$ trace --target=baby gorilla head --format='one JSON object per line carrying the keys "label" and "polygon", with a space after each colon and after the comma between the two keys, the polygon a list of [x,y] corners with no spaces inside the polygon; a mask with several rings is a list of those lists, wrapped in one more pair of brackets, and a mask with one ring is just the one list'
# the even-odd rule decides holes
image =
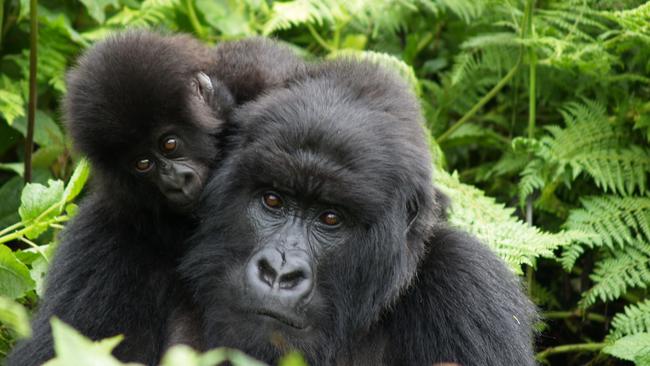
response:
{"label": "baby gorilla head", "polygon": [[145,31],[130,31],[113,36],[95,46],[81,58],[78,65],[68,76],[69,91],[64,102],[68,127],[77,148],[91,159],[100,189],[104,188],[116,195],[126,195],[117,201],[152,207],[162,206],[185,213],[196,202],[201,192],[210,165],[216,154],[214,135],[224,125],[220,114],[231,102],[226,94],[213,92],[219,87],[203,72],[213,63],[210,51],[195,40],[186,36],[167,36]]}
{"label": "baby gorilla head", "polygon": [[242,128],[237,146],[208,186],[201,213],[202,224],[193,240],[198,244],[182,264],[182,271],[196,287],[197,299],[205,311],[206,339],[211,346],[228,346],[240,348],[268,362],[274,362],[286,349],[298,349],[314,364],[327,364],[360,332],[369,329],[413,279],[418,263],[424,252],[424,239],[429,235],[437,215],[431,184],[431,165],[417,102],[403,82],[373,65],[348,61],[338,61],[314,67],[287,88],[275,91],[243,107],[235,116]]}

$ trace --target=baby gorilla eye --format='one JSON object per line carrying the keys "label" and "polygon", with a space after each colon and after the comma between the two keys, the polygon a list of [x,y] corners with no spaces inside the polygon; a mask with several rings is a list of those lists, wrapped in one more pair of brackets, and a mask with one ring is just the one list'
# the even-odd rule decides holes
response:
{"label": "baby gorilla eye", "polygon": [[337,212],[333,211],[325,211],[327,212],[323,212],[319,217],[319,220],[326,225],[331,226],[337,226],[341,223],[341,219]]}
{"label": "baby gorilla eye", "polygon": [[282,200],[279,195],[276,194],[271,192],[264,193],[263,200],[263,201],[266,206],[272,209],[277,209],[281,208],[283,204]]}
{"label": "baby gorilla eye", "polygon": [[162,151],[166,153],[170,153],[174,151],[177,148],[178,142],[176,138],[172,136],[171,136],[164,139],[161,148],[162,146]]}
{"label": "baby gorilla eye", "polygon": [[153,164],[153,163],[150,159],[145,158],[138,160],[135,164],[135,168],[138,172],[143,173],[148,171],[152,168]]}

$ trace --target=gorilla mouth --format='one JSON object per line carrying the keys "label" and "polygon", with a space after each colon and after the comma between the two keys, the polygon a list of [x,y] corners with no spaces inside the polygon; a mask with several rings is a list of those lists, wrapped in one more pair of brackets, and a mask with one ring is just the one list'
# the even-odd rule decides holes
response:
{"label": "gorilla mouth", "polygon": [[267,309],[256,309],[249,312],[256,315],[261,316],[268,317],[273,319],[288,326],[299,330],[303,330],[307,328],[307,325],[302,321],[294,317]]}

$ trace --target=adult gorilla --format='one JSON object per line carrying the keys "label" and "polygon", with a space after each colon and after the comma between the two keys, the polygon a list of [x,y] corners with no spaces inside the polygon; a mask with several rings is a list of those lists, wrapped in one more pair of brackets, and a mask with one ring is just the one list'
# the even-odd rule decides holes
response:
{"label": "adult gorilla", "polygon": [[374,65],[345,60],[315,66],[287,88],[274,91],[237,111],[236,119],[242,127],[233,151],[218,174],[208,183],[201,212],[203,222],[193,240],[197,244],[184,260],[181,270],[195,288],[196,299],[204,313],[205,337],[208,345],[237,347],[265,361],[274,362],[288,349],[300,350],[312,365],[431,365],[436,362],[456,362],[465,365],[533,365],[531,324],[535,318],[534,308],[522,292],[516,278],[494,254],[474,238],[448,227],[441,217],[441,202],[431,186],[431,165],[417,101],[402,81]]}

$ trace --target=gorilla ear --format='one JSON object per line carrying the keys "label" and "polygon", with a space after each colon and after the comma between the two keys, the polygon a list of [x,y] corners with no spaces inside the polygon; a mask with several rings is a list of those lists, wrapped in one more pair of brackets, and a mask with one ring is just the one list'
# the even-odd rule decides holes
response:
{"label": "gorilla ear", "polygon": [[209,104],[209,100],[213,93],[214,89],[212,82],[209,76],[203,72],[199,72],[195,77],[195,79],[193,82],[193,90],[196,96],[203,101]]}

